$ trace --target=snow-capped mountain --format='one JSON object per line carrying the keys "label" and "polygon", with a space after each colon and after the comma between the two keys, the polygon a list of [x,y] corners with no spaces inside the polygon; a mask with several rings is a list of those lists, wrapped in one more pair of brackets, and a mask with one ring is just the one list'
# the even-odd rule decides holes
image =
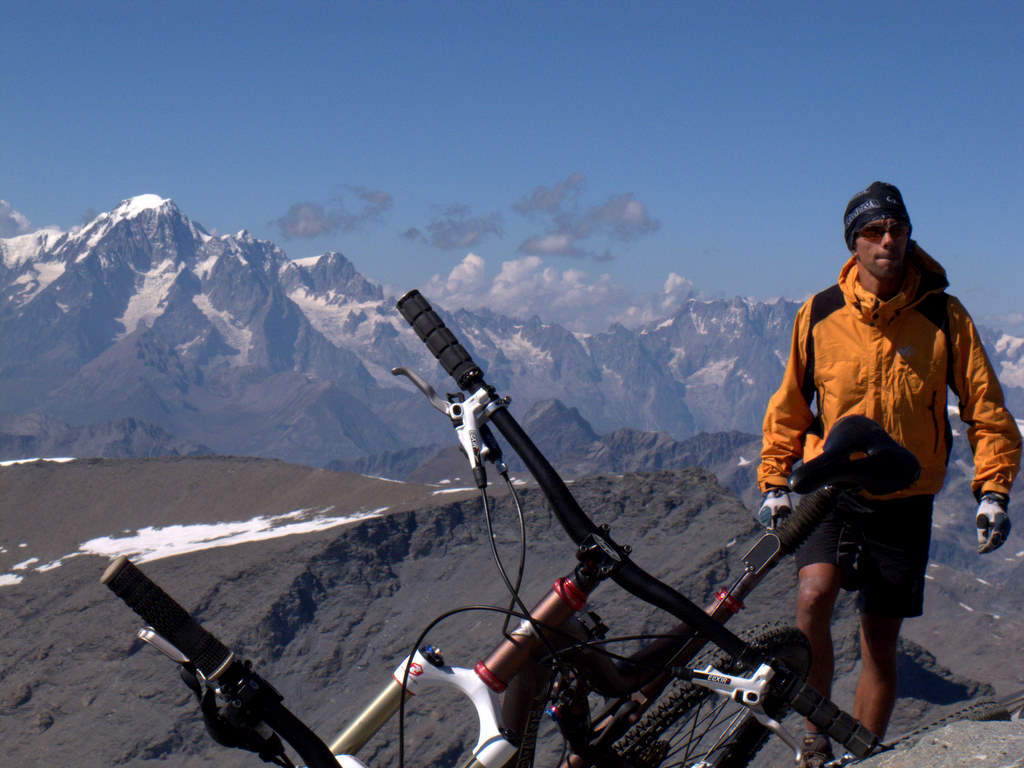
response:
{"label": "snow-capped mountain", "polygon": [[[444,421],[389,372],[396,365],[414,366],[443,391],[453,386],[394,310],[394,301],[337,251],[293,262],[278,246],[247,234],[214,235],[182,214],[171,200],[144,194],[127,200],[73,232],[44,230],[0,241],[0,409],[12,415],[37,414],[78,428],[130,419],[157,427],[183,445],[201,445],[217,452],[272,456],[313,464],[446,440]],[[781,376],[797,303],[781,300],[771,303],[737,300],[690,301],[675,315],[634,331],[617,325],[599,334],[583,335],[537,319],[520,320],[485,311],[440,312],[503,393],[511,394],[520,413],[535,402],[557,398],[574,407],[600,432],[626,427],[663,431],[679,439],[699,432],[735,429],[758,432],[765,402]],[[1024,341],[1003,335],[993,346],[1007,384],[1024,387]]]}

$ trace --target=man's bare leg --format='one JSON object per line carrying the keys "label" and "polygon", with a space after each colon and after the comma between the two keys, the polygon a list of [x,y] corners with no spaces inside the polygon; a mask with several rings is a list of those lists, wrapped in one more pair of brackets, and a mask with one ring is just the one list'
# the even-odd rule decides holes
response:
{"label": "man's bare leg", "polygon": [[[834,655],[830,627],[834,605],[840,589],[841,573],[837,566],[827,563],[816,563],[802,567],[798,574],[797,626],[807,637],[811,645],[812,663],[807,679],[808,684],[824,696],[830,696],[834,667]],[[807,726],[808,731],[817,731],[816,727],[808,721]]]}
{"label": "man's bare leg", "polygon": [[897,688],[897,656],[898,640],[902,618],[865,615],[861,614],[860,635],[862,666],[854,701],[854,716],[880,738],[884,736],[895,701]]}

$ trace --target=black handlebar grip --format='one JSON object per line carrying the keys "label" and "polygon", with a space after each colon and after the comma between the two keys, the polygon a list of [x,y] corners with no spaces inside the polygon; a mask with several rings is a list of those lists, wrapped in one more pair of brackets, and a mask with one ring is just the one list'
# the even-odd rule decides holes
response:
{"label": "black handlebar grip", "polygon": [[776,530],[783,554],[793,554],[834,506],[834,492],[828,488],[823,488],[803,497],[791,515]]}
{"label": "black handlebar grip", "polygon": [[803,715],[821,731],[843,745],[856,757],[861,758],[871,753],[879,744],[878,737],[849,714],[841,710],[831,701],[805,683],[790,700],[791,707],[798,713]]}
{"label": "black handlebar grip", "polygon": [[417,290],[413,290],[404,295],[396,304],[397,309],[461,389],[469,391],[482,376],[482,371],[473,361],[467,350],[463,347],[426,300]]}
{"label": "black handlebar grip", "polygon": [[209,680],[214,680],[228,668],[234,657],[231,651],[205,629],[181,606],[124,556],[120,556],[110,563],[100,580],[105,584],[157,632],[185,654],[196,668]]}

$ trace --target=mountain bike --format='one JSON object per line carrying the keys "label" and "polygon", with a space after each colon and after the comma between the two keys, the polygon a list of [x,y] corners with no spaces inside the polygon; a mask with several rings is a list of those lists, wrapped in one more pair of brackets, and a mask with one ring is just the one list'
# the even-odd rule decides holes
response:
{"label": "mountain bike", "polygon": [[[796,549],[841,494],[859,488],[875,494],[891,493],[912,483],[921,471],[915,458],[869,419],[852,415],[832,427],[822,455],[795,470],[789,483],[804,498],[786,523],[760,537],[743,557],[743,573],[704,609],[632,561],[630,547],[613,539],[609,526],[596,524],[580,507],[569,488],[510,413],[508,400],[485,382],[483,372],[418,291],[399,299],[398,309],[461,390],[442,399],[419,375],[400,367],[393,373],[406,377],[451,421],[480,493],[490,534],[490,504],[486,464],[493,464],[519,505],[493,426],[526,466],[575,548],[575,564],[529,609],[520,594],[523,556],[514,582],[502,565],[491,533],[491,549],[510,597],[508,605],[490,608],[509,617],[495,648],[471,668],[450,666],[436,649],[424,644],[428,626],[379,695],[330,743],[326,743],[285,707],[275,689],[200,625],[183,608],[123,556],[111,564],[101,579],[149,624],[139,635],[180,665],[183,679],[196,693],[209,731],[222,744],[252,750],[268,762],[291,767],[282,742],[289,743],[309,768],[364,766],[357,753],[390,720],[398,714],[400,765],[405,761],[404,710],[408,696],[438,685],[456,688],[471,700],[480,730],[464,767],[532,766],[541,719],[548,715],[564,744],[554,761],[567,767],[676,765],[703,768],[745,765],[773,732],[799,753],[799,745],[779,722],[789,708],[801,714],[858,758],[879,749],[879,738],[803,682],[810,660],[806,639],[796,629],[767,627],[741,638],[724,627],[769,570]],[[613,653],[604,623],[586,611],[588,596],[606,580],[675,617],[678,623],[658,636],[640,636],[643,646],[629,654]],[[699,657],[709,643],[718,655]]]}

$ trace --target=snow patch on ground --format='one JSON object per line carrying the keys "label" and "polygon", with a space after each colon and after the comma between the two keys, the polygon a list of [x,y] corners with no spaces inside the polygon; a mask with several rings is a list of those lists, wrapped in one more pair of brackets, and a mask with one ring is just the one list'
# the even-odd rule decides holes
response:
{"label": "snow patch on ground", "polygon": [[[61,261],[37,262],[34,266],[35,277],[26,281],[26,292],[20,297],[23,303],[28,303],[65,273],[65,263]],[[29,276],[23,275],[18,281]]]}
{"label": "snow patch on ground", "polygon": [[42,252],[49,250],[66,233],[56,228],[48,228],[9,238],[0,239],[0,252],[2,252],[4,266],[10,269],[16,269],[28,262],[32,261]]}
{"label": "snow patch on ground", "polygon": [[252,331],[242,323],[235,320],[229,312],[215,309],[207,295],[203,294],[198,294],[193,297],[193,302],[209,321],[221,334],[230,346],[238,351],[238,365],[246,365],[252,346]]}
{"label": "snow patch on ground", "polygon": [[173,260],[168,259],[152,270],[142,275],[142,280],[135,293],[131,298],[122,316],[116,319],[126,328],[119,338],[134,332],[142,321],[151,326],[153,321],[161,315],[169,292],[174,282],[184,267],[183,263],[176,265]]}
{"label": "snow patch on ground", "polygon": [[42,458],[37,457],[33,458],[12,459],[0,461],[0,467],[10,466],[18,464],[33,463],[39,461],[43,461],[63,463],[75,460],[73,457],[64,457]]}
{"label": "snow patch on ground", "polygon": [[[383,507],[372,510],[333,514],[334,506],[317,509],[301,509],[278,515],[256,517],[249,520],[188,525],[150,526],[118,536],[99,537],[81,543],[77,550],[47,563],[39,564],[39,558],[33,557],[13,566],[11,570],[45,572],[58,568],[70,559],[84,555],[96,555],[112,558],[125,554],[138,564],[188,553],[321,531],[381,516],[389,507]],[[23,578],[22,574],[6,573],[0,575],[0,587],[18,584]]]}
{"label": "snow patch on ground", "polygon": [[551,364],[553,360],[551,351],[543,349],[527,338],[522,327],[518,327],[515,333],[505,336],[490,332],[486,334],[493,345],[502,351],[505,356],[511,360],[516,360],[531,363],[538,363]]}
{"label": "snow patch on ground", "polygon": [[219,254],[214,254],[196,263],[193,269],[193,273],[201,280],[206,280],[209,276],[216,264],[219,258]]}
{"label": "snow patch on ground", "polygon": [[129,218],[136,216],[146,210],[156,209],[171,201],[154,194],[142,194],[123,201],[118,206],[112,213],[118,214],[122,217]]}
{"label": "snow patch on ground", "polygon": [[[333,293],[323,294],[312,293],[306,287],[298,287],[287,295],[299,308],[313,327],[335,345],[344,348],[351,348],[353,343],[362,344],[371,343],[382,303],[378,301],[359,302],[348,300],[343,296],[338,296]],[[362,322],[354,329],[345,329],[350,317],[361,313],[374,322]],[[385,315],[385,321],[397,326],[397,320],[389,315]]]}
{"label": "snow patch on ground", "polygon": [[687,378],[686,382],[687,386],[718,387],[724,384],[728,376],[735,366],[737,358],[733,357],[712,362],[697,371]]}

